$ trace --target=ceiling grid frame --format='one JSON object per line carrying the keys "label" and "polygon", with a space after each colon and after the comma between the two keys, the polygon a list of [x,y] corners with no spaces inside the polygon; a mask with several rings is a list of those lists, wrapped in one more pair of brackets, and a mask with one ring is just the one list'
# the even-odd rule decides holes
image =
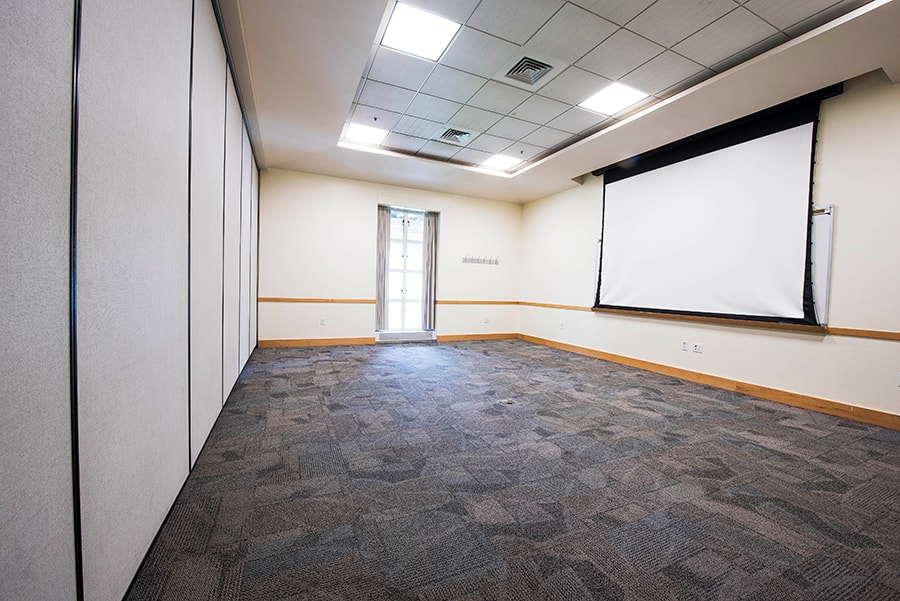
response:
{"label": "ceiling grid frame", "polygon": [[[512,0],[402,0],[406,4],[453,18],[462,25],[441,57],[425,65],[407,55],[399,61],[421,66],[416,77],[377,62],[381,37],[396,1],[366,2],[359,0],[313,0],[306,13],[342,15],[345,42],[351,41],[358,71],[354,92],[341,127],[358,120],[382,126],[404,123],[415,136],[398,132],[385,138],[385,157],[425,156],[426,130],[466,127],[473,132],[464,146],[452,146],[437,158],[448,167],[469,166],[486,151],[476,146],[498,148],[496,141],[481,146],[476,141],[493,129],[513,138],[500,152],[524,143],[532,156],[509,173],[522,173],[605,132],[631,122],[632,118],[748,63],[764,53],[768,55],[805,38],[815,28],[826,29],[853,11],[863,14],[870,4],[875,12],[891,0],[801,0],[786,7],[773,0],[567,0],[516,2]],[[565,63],[551,79],[537,81],[526,97],[514,92],[500,104],[486,104],[481,100],[491,88],[516,85],[489,69],[526,56],[543,62],[543,52],[552,51],[552,38],[564,30],[564,15],[589,15],[604,24],[589,42],[590,26],[572,32],[573,40],[566,40]],[[292,7],[280,0],[263,7],[246,0],[216,0],[240,8],[240,24],[223,24],[230,43],[242,51],[253,77],[248,89],[258,104],[255,114],[265,112],[268,72],[259,70],[268,33],[259,14],[289,11]],[[613,81],[650,86],[651,98],[613,115],[593,114],[577,105],[596,90],[592,86]],[[263,140],[265,164],[301,169],[333,151],[296,149],[287,152],[288,132],[272,137],[272,121],[255,117],[254,129]],[[625,63],[605,57],[600,46],[628,36],[644,47],[622,57]],[[527,10],[536,9],[513,28],[485,17],[511,10]],[[682,18],[675,30],[651,25],[658,15],[673,14],[675,6]],[[404,117],[426,120],[429,125],[410,130]],[[467,37],[481,39],[481,47],[457,48]],[[421,169],[434,171],[435,153],[429,151]],[[500,125],[522,121],[534,124],[510,130]],[[329,30],[330,22],[313,18],[320,29]],[[443,110],[428,111],[428,102],[442,103]],[[646,38],[664,30],[668,33],[656,40]],[[339,73],[344,82],[351,76],[345,68]],[[361,45],[369,49],[364,59],[358,51]],[[884,70],[894,74],[898,67],[892,64]],[[529,110],[542,103],[549,108]],[[460,154],[466,147],[478,152]],[[328,37],[324,30],[316,39]],[[278,143],[270,148],[267,139]],[[455,55],[458,61],[444,60]]]}

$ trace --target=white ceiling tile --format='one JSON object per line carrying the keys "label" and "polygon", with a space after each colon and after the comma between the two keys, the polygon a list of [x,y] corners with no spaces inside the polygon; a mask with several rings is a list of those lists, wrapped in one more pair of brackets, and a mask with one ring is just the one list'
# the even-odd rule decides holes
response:
{"label": "white ceiling tile", "polygon": [[502,115],[469,106],[464,106],[447,122],[456,128],[468,131],[484,131],[502,118]]}
{"label": "white ceiling tile", "polygon": [[359,100],[361,104],[396,112],[404,112],[409,103],[416,93],[407,89],[389,85],[367,79]]}
{"label": "white ceiling tile", "polygon": [[703,67],[671,51],[666,51],[625,76],[620,81],[625,84],[648,94],[654,95],[702,71]]}
{"label": "white ceiling tile", "polygon": [[519,105],[530,96],[529,92],[493,81],[489,81],[469,100],[467,104],[490,111],[506,114]]}
{"label": "white ceiling tile", "polygon": [[461,108],[462,104],[423,94],[417,94],[410,104],[406,111],[406,114],[425,119],[437,122],[445,123]]}
{"label": "white ceiling tile", "polygon": [[659,0],[627,25],[629,29],[666,47],[670,47],[694,33],[739,6],[734,0]]}
{"label": "white ceiling tile", "polygon": [[415,7],[430,13],[438,15],[457,23],[463,24],[471,15],[475,8],[478,4],[479,0],[403,0],[404,3]]}
{"label": "white ceiling tile", "polygon": [[521,48],[517,45],[468,27],[463,27],[442,57],[440,63],[464,71],[489,78],[514,55],[521,52]]}
{"label": "white ceiling tile", "polygon": [[469,163],[473,165],[479,165],[488,159],[492,157],[495,153],[480,151],[482,150],[476,150],[468,147],[461,150],[452,157],[454,161]]}
{"label": "white ceiling tile", "polygon": [[427,140],[393,132],[386,137],[382,145],[387,148],[401,151],[414,153],[421,149]]}
{"label": "white ceiling tile", "polygon": [[563,6],[563,0],[482,0],[478,7],[468,21],[467,25],[518,44],[523,44]]}
{"label": "white ceiling tile", "polygon": [[492,154],[500,153],[515,142],[512,140],[487,134],[483,134],[468,143],[468,148],[479,150]]}
{"label": "white ceiling tile", "polygon": [[390,130],[392,130],[402,116],[402,114],[364,105],[356,105],[350,122]]}
{"label": "white ceiling tile", "polygon": [[602,40],[617,30],[617,25],[572,4],[567,4],[525,44],[525,54],[535,51],[561,60],[568,64],[572,64],[592,49]]}
{"label": "white ceiling tile", "polygon": [[620,29],[578,62],[577,66],[612,80],[617,80],[642,64],[665,51],[665,48],[645,38],[625,29]]}
{"label": "white ceiling tile", "polygon": [[548,98],[537,95],[532,95],[510,113],[510,116],[540,124],[543,124],[555,118],[567,110],[570,105]]}
{"label": "white ceiling tile", "polygon": [[593,127],[609,119],[594,112],[577,107],[573,107],[563,114],[548,123],[548,126],[574,134],[576,134]]}
{"label": "white ceiling tile", "polygon": [[571,2],[580,6],[602,17],[619,25],[624,25],[657,0],[570,0]]}
{"label": "white ceiling tile", "polygon": [[404,115],[393,129],[395,133],[405,134],[411,136],[428,139],[440,133],[445,129],[443,124],[407,115]]}
{"label": "white ceiling tile", "polygon": [[522,139],[523,142],[544,148],[552,148],[564,142],[573,136],[570,133],[548,127],[541,127]]}
{"label": "white ceiling tile", "polygon": [[789,2],[776,0],[749,0],[744,6],[758,16],[780,29],[784,30],[824,10],[837,4],[837,0],[793,0]]}
{"label": "white ceiling tile", "polygon": [[419,155],[448,159],[460,151],[460,147],[432,140],[428,140],[417,153]]}
{"label": "white ceiling tile", "polygon": [[540,94],[571,105],[577,105],[610,83],[610,80],[576,67],[571,67],[542,88]]}
{"label": "white ceiling tile", "polygon": [[739,8],[722,17],[676,45],[672,50],[700,64],[709,67],[720,62],[744,49],[767,39],[777,33],[776,29],[744,8]]}
{"label": "white ceiling tile", "polygon": [[489,129],[485,132],[493,135],[514,140],[519,140],[539,127],[535,124],[510,117],[504,117]]}
{"label": "white ceiling tile", "polygon": [[456,102],[465,103],[486,83],[487,79],[448,67],[444,65],[438,64],[421,89],[421,91],[430,95],[447,99]]}
{"label": "white ceiling tile", "polygon": [[504,150],[502,154],[517,158],[523,161],[527,161],[544,152],[547,149],[522,142],[517,142],[505,150]]}
{"label": "white ceiling tile", "polygon": [[428,77],[434,67],[435,63],[384,47],[379,47],[368,75],[369,79],[414,90],[418,90]]}

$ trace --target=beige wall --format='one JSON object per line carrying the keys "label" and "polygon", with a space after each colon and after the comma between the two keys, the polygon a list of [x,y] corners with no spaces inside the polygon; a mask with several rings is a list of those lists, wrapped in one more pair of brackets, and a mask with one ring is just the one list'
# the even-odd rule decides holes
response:
{"label": "beige wall", "polygon": [[[512,301],[519,300],[519,256],[522,206],[518,205],[280,170],[268,170],[261,173],[260,194],[260,297],[350,299],[375,299],[376,227],[376,206],[385,204],[439,212],[437,276],[437,300]],[[374,304],[262,303],[259,309],[259,340],[364,337],[374,337]],[[516,305],[439,305],[437,309],[436,330],[438,335],[517,332],[518,328]],[[499,266],[464,264],[461,259],[467,255],[499,256]]]}
{"label": "beige wall", "polygon": [[[673,321],[524,307],[521,314],[522,330],[525,334],[727,378],[892,413],[900,415],[900,390],[897,380],[900,369],[900,346],[897,342],[712,325],[694,325]],[[900,332],[900,238],[895,229],[900,220],[900,176],[895,164],[900,152],[900,89],[879,73],[848,83],[845,94],[825,101],[822,106],[814,194],[816,205],[836,205],[829,326],[840,328],[856,328]],[[593,177],[580,188],[534,202],[525,206],[523,225],[523,291],[526,300],[585,306],[592,304],[596,277],[596,246],[602,215],[602,180]],[[703,354],[680,351],[681,340],[705,345]]]}
{"label": "beige wall", "polygon": [[[593,304],[597,275],[597,246],[602,220],[602,179],[589,177],[581,187],[521,206],[273,169],[261,175],[260,297],[374,299],[375,206],[382,203],[440,211],[438,300],[516,300],[587,308]],[[514,332],[837,402],[900,415],[900,344],[892,341],[630,317],[554,308],[512,305],[438,305],[438,335]],[[894,165],[900,150],[900,89],[879,72],[848,83],[845,94],[825,101],[822,107],[814,192],[816,205],[836,205],[829,326],[900,332],[900,237],[895,234],[900,218],[900,172]],[[373,305],[260,303],[260,339],[305,339],[373,336]],[[467,254],[500,255],[500,268],[463,265],[460,259]],[[681,341],[704,344],[704,353],[681,352]]]}

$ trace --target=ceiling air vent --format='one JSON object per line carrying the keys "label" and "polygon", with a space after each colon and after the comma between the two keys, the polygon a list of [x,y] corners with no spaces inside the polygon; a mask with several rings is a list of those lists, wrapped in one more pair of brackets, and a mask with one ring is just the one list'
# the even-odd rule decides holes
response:
{"label": "ceiling air vent", "polygon": [[524,57],[510,69],[506,76],[513,79],[533,86],[537,81],[552,69],[551,65],[529,57]]}
{"label": "ceiling air vent", "polygon": [[453,144],[464,145],[471,136],[472,133],[451,128],[448,128],[444,133],[440,135],[438,139],[442,141],[448,142]]}

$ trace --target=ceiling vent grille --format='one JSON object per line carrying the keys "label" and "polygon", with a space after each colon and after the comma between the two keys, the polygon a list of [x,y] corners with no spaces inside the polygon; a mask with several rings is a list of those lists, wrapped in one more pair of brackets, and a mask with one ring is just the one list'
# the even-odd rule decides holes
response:
{"label": "ceiling vent grille", "polygon": [[463,146],[468,141],[472,133],[451,128],[449,128],[439,136],[439,140]]}
{"label": "ceiling vent grille", "polygon": [[551,65],[529,57],[524,57],[510,69],[506,76],[529,85],[533,85],[542,77],[552,69]]}

